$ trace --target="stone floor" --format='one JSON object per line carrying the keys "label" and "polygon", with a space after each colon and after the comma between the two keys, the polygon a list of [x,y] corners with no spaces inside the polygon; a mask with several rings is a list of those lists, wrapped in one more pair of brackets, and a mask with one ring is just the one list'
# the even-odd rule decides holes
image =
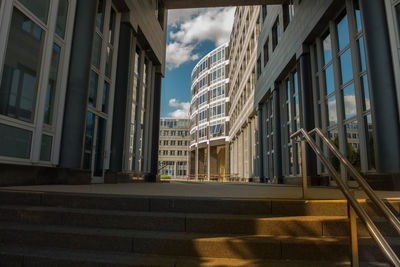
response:
{"label": "stone floor", "polygon": [[[164,183],[142,183],[120,184],[102,184],[80,185],[55,185],[2,187],[1,190],[25,190],[41,192],[57,192],[80,193],[103,194],[131,195],[144,196],[167,196],[190,197],[204,197],[227,198],[253,198],[260,199],[264,198],[283,199],[302,199],[302,188],[297,186],[281,185],[253,184],[225,183],[189,182],[172,181]],[[340,191],[334,188],[320,187],[309,188],[308,199],[345,199]],[[388,191],[376,191],[381,198],[400,198],[400,192]],[[359,198],[367,198],[364,194],[358,190],[354,190],[355,195]]]}

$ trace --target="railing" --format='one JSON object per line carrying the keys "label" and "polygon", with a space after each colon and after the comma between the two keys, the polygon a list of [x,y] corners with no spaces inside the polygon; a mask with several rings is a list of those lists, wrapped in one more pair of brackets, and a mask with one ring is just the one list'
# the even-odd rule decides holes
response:
{"label": "railing", "polygon": [[395,266],[400,266],[400,260],[372,220],[353,195],[348,186],[342,179],[340,175],[335,169],[331,162],[327,158],[320,147],[316,143],[310,135],[317,134],[323,142],[343,164],[349,171],[364,191],[383,214],[400,234],[400,223],[398,219],[378,196],[374,192],[365,180],[344,156],[340,153],[336,147],[323,133],[318,127],[309,132],[302,129],[291,135],[292,140],[301,137],[302,163],[303,187],[303,196],[307,197],[308,185],[306,163],[306,142],[307,142],[333,177],[346,198],[348,202],[348,212],[350,221],[351,239],[351,254],[352,266],[359,266],[357,229],[356,214],[362,220],[371,236],[372,236],[387,259]]}

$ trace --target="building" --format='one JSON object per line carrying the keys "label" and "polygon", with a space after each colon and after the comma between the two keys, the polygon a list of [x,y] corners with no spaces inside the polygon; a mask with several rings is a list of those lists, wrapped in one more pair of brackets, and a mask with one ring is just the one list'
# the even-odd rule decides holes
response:
{"label": "building", "polygon": [[188,174],[188,166],[190,138],[190,121],[187,119],[180,119],[160,118],[160,129],[158,161],[158,174],[167,175],[176,178],[186,178]]}
{"label": "building", "polygon": [[78,183],[103,182],[105,176],[114,179],[117,173],[150,174],[154,177],[157,173],[158,138],[161,80],[164,74],[166,37],[166,14],[161,1],[135,0],[118,1],[104,0],[87,0],[83,1],[69,0],[39,1],[11,0],[0,2],[0,118],[0,185],[13,184],[61,183],[70,182]]}
{"label": "building", "polygon": [[230,65],[228,77],[230,82],[229,96],[230,102],[229,114],[230,120],[229,136],[230,142],[229,146],[230,162],[230,171],[232,175],[242,178],[251,179],[255,178],[256,160],[256,140],[258,125],[256,110],[254,107],[254,96],[256,80],[255,76],[256,70],[257,48],[257,42],[260,30],[259,16],[260,10],[259,6],[245,6],[236,8],[233,27],[230,40],[230,51],[229,55]]}
{"label": "building", "polygon": [[202,58],[196,65],[192,72],[191,79],[191,95],[190,118],[190,133],[191,137],[190,148],[191,152],[190,161],[190,174],[194,175],[198,178],[209,178],[219,176],[221,177],[230,172],[228,168],[229,162],[226,151],[229,140],[228,134],[229,118],[227,108],[229,104],[228,89],[229,80],[227,75],[229,62],[228,57],[228,44],[223,44],[212,51]]}
{"label": "building", "polygon": [[[255,103],[259,119],[259,176],[281,183],[292,183],[301,173],[299,145],[290,139],[290,135],[300,128],[308,130],[318,127],[324,131],[358,170],[362,172],[373,185],[392,189],[400,185],[400,134],[398,106],[399,70],[399,24],[397,18],[399,14],[399,1],[346,0],[342,1],[322,1],[305,0],[301,1],[289,1],[284,5],[263,6],[261,13],[261,33],[258,41],[257,76]],[[312,178],[328,176],[324,168],[312,152],[307,152],[307,175]],[[321,178],[312,181],[320,184]]]}

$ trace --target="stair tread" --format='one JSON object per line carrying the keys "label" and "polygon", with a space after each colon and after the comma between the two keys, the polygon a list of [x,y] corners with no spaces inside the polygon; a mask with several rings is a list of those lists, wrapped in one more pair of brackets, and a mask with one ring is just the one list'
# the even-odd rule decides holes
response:
{"label": "stair tread", "polygon": [[143,254],[115,252],[99,252],[87,250],[79,250],[58,248],[22,246],[0,246],[0,260],[2,255],[20,256],[31,261],[34,259],[45,259],[61,261],[66,261],[79,263],[81,262],[95,264],[111,264],[109,266],[176,266],[227,266],[280,266],[285,267],[304,266],[350,266],[350,263],[345,261],[336,263],[332,262],[297,260],[250,260],[226,258],[222,258],[200,257],[196,258],[192,257],[170,256],[149,255]]}

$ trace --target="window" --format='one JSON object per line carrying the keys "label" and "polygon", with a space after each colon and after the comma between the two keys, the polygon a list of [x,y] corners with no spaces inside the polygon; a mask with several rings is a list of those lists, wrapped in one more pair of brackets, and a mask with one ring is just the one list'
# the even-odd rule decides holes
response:
{"label": "window", "polygon": [[264,22],[267,16],[267,5],[262,5],[262,22]]}
{"label": "window", "polygon": [[164,146],[168,146],[168,140],[164,140],[163,143]]}
{"label": "window", "polygon": [[182,146],[183,142],[182,144],[183,141],[178,141],[178,146]]}
{"label": "window", "polygon": [[171,156],[175,156],[175,150],[171,150],[170,153]]}
{"label": "window", "polygon": [[176,145],[176,141],[175,140],[171,140],[170,143],[171,146],[175,146]]}
{"label": "window", "polygon": [[171,136],[176,136],[176,131],[171,131]]}
{"label": "window", "polygon": [[273,51],[274,51],[278,44],[278,42],[280,38],[280,30],[279,17],[278,17],[272,29],[272,45]]}
{"label": "window", "polygon": [[164,131],[164,136],[168,136],[169,135],[169,131]]}
{"label": "window", "polygon": [[257,80],[261,75],[261,56],[259,56],[257,60]]}
{"label": "window", "polygon": [[264,68],[266,66],[269,60],[269,40],[268,38],[264,44],[263,49]]}
{"label": "window", "polygon": [[294,17],[295,12],[294,7],[294,0],[289,0],[288,3],[283,5],[283,12],[284,24],[285,30],[287,27],[292,21]]}

